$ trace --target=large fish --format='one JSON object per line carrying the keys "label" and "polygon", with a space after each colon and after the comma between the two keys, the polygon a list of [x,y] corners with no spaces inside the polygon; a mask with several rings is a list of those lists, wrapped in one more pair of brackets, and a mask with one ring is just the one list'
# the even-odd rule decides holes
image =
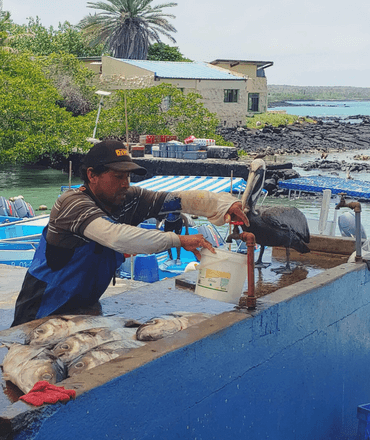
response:
{"label": "large fish", "polygon": [[153,318],[138,327],[136,334],[137,339],[141,341],[152,341],[167,337],[187,328],[193,325],[195,325],[213,316],[212,314],[181,312],[176,312],[156,318]]}
{"label": "large fish", "polygon": [[[129,352],[134,347],[126,345],[125,341],[115,341],[109,343],[103,344],[92,349],[77,358],[69,364],[68,369],[68,375],[72,376],[86,371],[110,361],[125,353]],[[140,344],[137,340],[136,342]]]}
{"label": "large fish", "polygon": [[76,357],[80,356],[90,350],[103,344],[116,341],[121,341],[128,348],[135,348],[145,344],[136,340],[136,329],[126,328],[119,328],[115,329],[105,328],[95,328],[76,333],[69,336],[60,342],[52,348],[52,353],[57,357],[67,364],[73,361]]}
{"label": "large fish", "polygon": [[25,341],[26,344],[35,345],[50,345],[55,344],[67,337],[78,332],[95,328],[116,328],[128,326],[138,326],[141,324],[131,319],[111,316],[111,317],[84,315],[64,315],[52,317],[35,328],[31,332],[28,336]]}
{"label": "large fish", "polygon": [[21,389],[24,393],[28,393],[37,381],[43,380],[55,384],[63,380],[67,377],[67,370],[63,362],[55,357],[46,347],[37,347],[15,343],[10,346],[10,347],[3,361],[3,376],[5,380],[9,380]]}

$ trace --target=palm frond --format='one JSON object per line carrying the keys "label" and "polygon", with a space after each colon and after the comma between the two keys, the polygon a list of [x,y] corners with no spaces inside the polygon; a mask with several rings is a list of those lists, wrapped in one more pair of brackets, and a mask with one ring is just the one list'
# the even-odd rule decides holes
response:
{"label": "palm frond", "polygon": [[78,26],[89,40],[90,46],[103,43],[111,51],[113,55],[120,58],[139,59],[146,59],[150,41],[160,42],[160,35],[164,35],[173,42],[177,42],[170,33],[175,33],[177,29],[167,20],[175,18],[175,15],[163,13],[162,9],[175,6],[178,4],[173,2],[161,4],[153,7],[151,5],[152,0],[108,0],[105,2],[88,2],[88,7],[94,9],[101,11],[85,17],[79,22]]}

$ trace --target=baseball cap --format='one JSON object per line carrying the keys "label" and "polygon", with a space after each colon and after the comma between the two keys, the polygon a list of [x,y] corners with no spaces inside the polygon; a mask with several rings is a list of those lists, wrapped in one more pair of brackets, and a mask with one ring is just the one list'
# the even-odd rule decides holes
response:
{"label": "baseball cap", "polygon": [[112,170],[119,171],[132,172],[139,175],[146,175],[147,170],[133,162],[127,149],[121,142],[113,140],[107,140],[95,144],[86,155],[83,161],[84,165],[88,167],[96,167],[100,165],[103,165]]}

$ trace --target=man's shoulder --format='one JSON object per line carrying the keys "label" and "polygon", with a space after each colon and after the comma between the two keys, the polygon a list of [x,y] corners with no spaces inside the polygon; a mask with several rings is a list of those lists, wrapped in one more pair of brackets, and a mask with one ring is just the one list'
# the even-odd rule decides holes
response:
{"label": "man's shoulder", "polygon": [[56,205],[59,201],[59,204],[72,203],[79,201],[86,201],[84,202],[95,204],[94,200],[85,192],[85,188],[86,187],[82,186],[76,189],[70,189],[64,192],[60,195],[56,201]]}

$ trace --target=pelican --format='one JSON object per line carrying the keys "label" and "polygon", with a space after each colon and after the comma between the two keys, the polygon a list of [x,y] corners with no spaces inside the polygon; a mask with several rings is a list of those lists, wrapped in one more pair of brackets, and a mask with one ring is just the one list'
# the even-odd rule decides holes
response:
{"label": "pelican", "polygon": [[286,266],[282,269],[276,271],[283,273],[291,273],[290,260],[290,247],[301,253],[306,253],[311,251],[306,245],[310,240],[310,236],[307,221],[303,213],[295,207],[276,206],[270,207],[260,207],[256,209],[256,203],[263,188],[264,184],[266,169],[265,162],[261,159],[256,159],[251,163],[246,188],[242,197],[242,209],[245,210],[250,223],[249,227],[243,226],[243,229],[254,234],[257,242],[261,247],[260,253],[257,261],[255,267],[268,267],[262,261],[265,246],[282,246],[286,247],[286,255],[287,259]]}

